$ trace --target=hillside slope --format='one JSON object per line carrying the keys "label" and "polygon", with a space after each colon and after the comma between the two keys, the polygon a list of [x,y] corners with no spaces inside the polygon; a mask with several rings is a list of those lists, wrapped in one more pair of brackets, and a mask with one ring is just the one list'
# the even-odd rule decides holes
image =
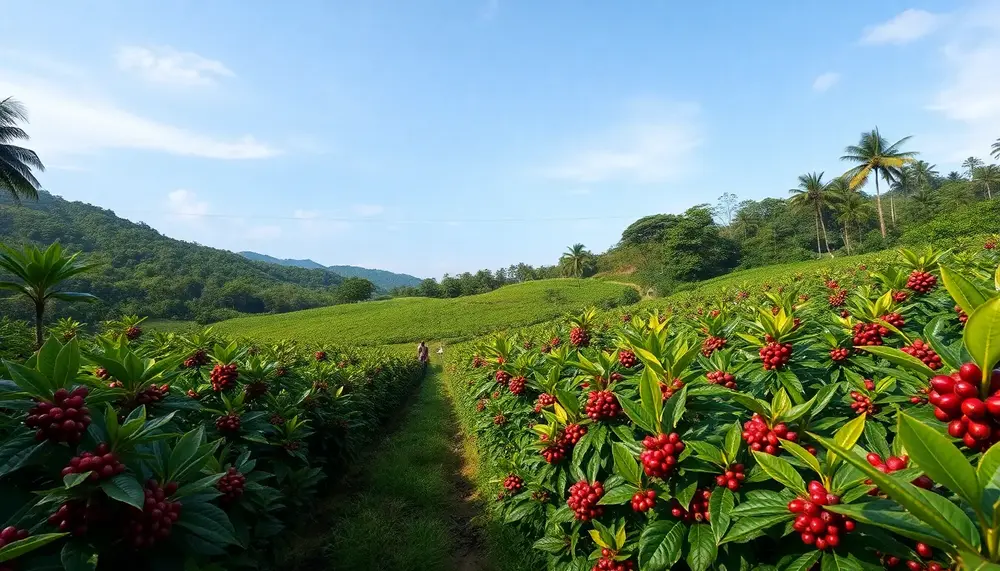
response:
{"label": "hillside slope", "polygon": [[[68,315],[92,323],[123,313],[208,321],[245,313],[279,312],[329,305],[336,302],[335,287],[344,280],[340,276],[327,270],[310,270],[251,261],[235,253],[170,238],[148,226],[118,217],[111,211],[80,202],[73,202],[42,192],[37,202],[25,201],[17,205],[0,195],[0,243],[17,248],[29,243],[44,246],[58,240],[70,252],[82,252],[88,262],[96,263],[98,267],[69,285],[73,288],[95,294],[101,299],[100,303],[63,306],[50,314]],[[28,318],[28,305],[16,299],[0,299],[0,314]]]}
{"label": "hillside slope", "polygon": [[215,325],[215,329],[223,334],[266,341],[294,338],[309,343],[380,345],[428,340],[465,338],[502,328],[528,325],[547,320],[594,305],[611,306],[636,299],[632,288],[596,280],[554,279],[528,282],[507,286],[485,294],[449,299],[423,298],[400,298],[383,301],[320,308],[279,315],[257,316],[228,320]]}
{"label": "hillside slope", "polygon": [[333,272],[343,277],[357,277],[369,280],[380,290],[388,291],[398,287],[415,287],[420,284],[421,279],[411,275],[396,273],[384,270],[366,268],[348,265],[324,266],[310,259],[282,259],[251,251],[240,251],[240,255],[252,260],[288,266],[312,269],[325,269]]}

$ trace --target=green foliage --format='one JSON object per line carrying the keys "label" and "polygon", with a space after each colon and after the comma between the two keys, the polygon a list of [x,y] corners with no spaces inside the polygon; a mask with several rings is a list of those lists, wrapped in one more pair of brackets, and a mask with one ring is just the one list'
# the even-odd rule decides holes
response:
{"label": "green foliage", "polygon": [[375,292],[375,285],[370,281],[366,279],[357,277],[351,277],[344,280],[337,288],[337,295],[340,301],[344,303],[351,303],[369,300]]}

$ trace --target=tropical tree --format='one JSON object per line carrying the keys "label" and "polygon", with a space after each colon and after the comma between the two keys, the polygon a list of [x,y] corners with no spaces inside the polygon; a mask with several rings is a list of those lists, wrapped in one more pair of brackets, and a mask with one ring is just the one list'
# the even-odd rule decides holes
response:
{"label": "tropical tree", "polygon": [[560,258],[560,262],[566,274],[578,278],[583,276],[587,266],[592,256],[590,252],[586,250],[584,245],[579,243],[570,247]]}
{"label": "tropical tree", "polygon": [[934,186],[940,175],[936,169],[936,165],[934,165],[922,160],[916,160],[906,166],[905,170],[909,172],[909,175],[917,191],[926,188],[930,188]]}
{"label": "tropical tree", "polygon": [[801,210],[811,210],[814,214],[816,226],[817,246],[817,254],[822,254],[820,237],[825,242],[827,253],[833,257],[828,241],[825,224],[823,217],[823,211],[831,205],[831,194],[828,190],[828,185],[822,181],[823,173],[814,172],[798,176],[799,183],[798,187],[788,190],[792,195],[790,202],[792,206]]}
{"label": "tropical tree", "polygon": [[947,182],[961,182],[965,180],[961,174],[957,171],[950,171],[946,177]]}
{"label": "tropical tree", "polygon": [[[900,147],[911,138],[905,137],[890,145],[881,135],[877,127],[870,132],[863,133],[858,144],[846,147],[842,160],[857,164],[845,174],[849,179],[849,189],[854,190],[866,185],[870,174],[875,173],[876,203],[882,237],[886,237],[886,228],[882,206],[879,185],[879,175],[890,184],[897,179],[903,166],[913,161],[917,153],[900,151]],[[894,208],[890,197],[890,206],[894,217]]]}
{"label": "tropical tree", "polygon": [[991,156],[997,159],[1000,159],[1000,137],[991,145]]}
{"label": "tropical tree", "polygon": [[964,160],[961,166],[966,169],[966,172],[970,181],[973,177],[974,171],[984,165],[984,162],[979,158],[971,156]]}
{"label": "tropical tree", "polygon": [[972,182],[977,189],[984,189],[987,199],[992,199],[991,191],[991,187],[1000,187],[1000,167],[994,164],[977,167],[972,174]]}
{"label": "tropical tree", "polygon": [[849,255],[853,252],[850,239],[851,229],[859,227],[869,221],[873,213],[871,201],[859,193],[849,189],[849,182],[845,177],[840,177],[831,182],[828,186],[832,205],[837,214],[836,218],[843,228],[845,247]]}
{"label": "tropical tree", "polygon": [[9,97],[0,101],[0,194],[5,194],[16,200],[23,198],[37,199],[37,192],[40,186],[39,182],[32,173],[32,168],[43,172],[44,166],[35,152],[29,149],[12,144],[16,141],[29,139],[27,133],[17,125],[28,120],[24,105]]}
{"label": "tropical tree", "polygon": [[43,251],[35,246],[26,246],[22,251],[14,250],[0,243],[0,269],[12,275],[18,281],[0,281],[0,289],[12,290],[25,296],[34,304],[36,341],[38,348],[43,344],[43,321],[45,308],[48,301],[53,299],[71,302],[83,301],[88,302],[97,301],[97,297],[87,293],[63,291],[59,288],[63,282],[94,267],[92,264],[85,264],[78,260],[78,254],[68,255],[64,253],[60,244],[54,243]]}

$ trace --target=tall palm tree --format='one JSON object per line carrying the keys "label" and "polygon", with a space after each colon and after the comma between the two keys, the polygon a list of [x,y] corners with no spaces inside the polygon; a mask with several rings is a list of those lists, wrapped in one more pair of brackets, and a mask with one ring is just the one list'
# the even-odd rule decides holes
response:
{"label": "tall palm tree", "polygon": [[979,158],[970,156],[960,165],[967,170],[966,172],[970,181],[973,177],[973,174],[975,170],[983,166],[984,162]]}
{"label": "tall palm tree", "polygon": [[966,180],[962,176],[958,171],[950,171],[946,177],[947,182],[960,182]]}
{"label": "tall palm tree", "polygon": [[1000,160],[1000,137],[991,146],[991,156],[999,160]]}
{"label": "tall palm tree", "polygon": [[935,185],[935,181],[939,178],[939,174],[936,169],[936,165],[930,164],[922,160],[915,160],[905,168],[909,171],[917,190],[925,188],[930,188]]}
{"label": "tall palm tree", "polygon": [[849,255],[852,251],[850,240],[850,234],[852,227],[857,227],[865,223],[872,217],[872,206],[870,201],[860,194],[849,189],[849,181],[839,178],[831,183],[833,205],[837,213],[837,220],[843,226],[846,248]]}
{"label": "tall palm tree", "polygon": [[792,195],[790,202],[793,206],[804,210],[808,209],[814,212],[817,236],[817,254],[822,254],[820,237],[822,232],[822,238],[826,245],[827,254],[833,257],[828,241],[825,224],[823,220],[823,210],[831,205],[831,194],[828,190],[828,185],[822,181],[823,173],[814,172],[798,176],[799,183],[798,187],[788,190]]}
{"label": "tall palm tree", "polygon": [[24,105],[9,97],[0,101],[0,194],[6,194],[16,201],[22,198],[37,199],[37,192],[40,186],[31,169],[44,171],[44,166],[35,152],[10,143],[20,140],[29,140],[27,133],[17,125],[28,120]]}
{"label": "tall palm tree", "polygon": [[[846,147],[841,159],[857,164],[845,174],[849,177],[849,188],[854,190],[863,186],[868,180],[870,174],[875,173],[876,201],[880,227],[883,239],[886,235],[886,227],[881,202],[879,183],[879,176],[885,179],[887,183],[891,183],[898,178],[900,170],[904,165],[912,162],[917,153],[900,151],[900,147],[910,139],[909,135],[890,145],[886,139],[882,137],[877,127],[870,132],[863,133],[858,144]],[[893,207],[890,195],[890,206]]]}
{"label": "tall palm tree", "polygon": [[1000,186],[1000,166],[991,163],[991,165],[981,166],[977,168],[973,171],[972,181],[977,188],[985,188],[987,199],[992,199],[991,191],[991,187]]}
{"label": "tall palm tree", "polygon": [[27,246],[21,252],[0,244],[0,268],[13,275],[18,281],[0,281],[0,289],[12,290],[21,293],[34,304],[35,315],[36,342],[39,348],[43,343],[43,320],[46,303],[51,299],[73,302],[79,301],[92,302],[99,298],[87,293],[63,291],[58,288],[65,281],[94,267],[77,260],[78,254],[65,255],[60,244],[54,243],[44,251],[34,246]]}
{"label": "tall palm tree", "polygon": [[586,250],[584,245],[578,243],[569,248],[566,253],[561,256],[560,261],[567,273],[574,277],[582,277],[585,269],[586,263],[591,254]]}

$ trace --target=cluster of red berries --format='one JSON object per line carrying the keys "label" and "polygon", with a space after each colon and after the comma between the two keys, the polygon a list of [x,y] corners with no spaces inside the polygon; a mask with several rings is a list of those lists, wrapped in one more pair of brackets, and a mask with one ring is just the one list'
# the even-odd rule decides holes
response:
{"label": "cluster of red berries", "polygon": [[771,341],[759,350],[759,354],[762,360],[764,370],[776,370],[785,366],[790,360],[793,347],[791,343],[779,343],[775,341]]}
{"label": "cluster of red berries", "polygon": [[71,444],[78,444],[91,421],[85,399],[90,391],[85,387],[78,387],[71,392],[62,387],[54,393],[52,401],[42,400],[28,411],[28,415],[24,421],[26,426],[36,430],[35,438],[39,441],[48,440],[55,443],[64,442]]}
{"label": "cluster of red berries", "polygon": [[926,343],[920,339],[915,339],[912,345],[901,347],[902,351],[921,360],[929,368],[933,370],[939,370],[942,366],[942,361],[940,356]]}
{"label": "cluster of red berries", "polygon": [[933,290],[937,284],[937,277],[928,272],[918,270],[914,270],[909,276],[907,280],[906,287],[911,290],[919,294],[926,294]]}
{"label": "cluster of red berries", "polygon": [[125,335],[130,342],[138,338],[142,335],[142,331],[140,327],[133,326],[126,329]]}
{"label": "cluster of red berries", "polygon": [[[582,327],[574,327],[570,333],[570,340],[573,345],[577,347],[587,347],[590,343],[590,335],[588,331]],[[553,347],[557,344],[553,343]]]}
{"label": "cluster of red berries", "polygon": [[714,351],[723,349],[727,343],[727,339],[723,337],[713,336],[709,335],[702,343],[701,353],[706,357],[711,356]]}
{"label": "cluster of red berries", "polygon": [[565,458],[569,451],[587,432],[587,427],[572,423],[569,424],[557,434],[555,439],[551,443],[547,435],[541,435],[541,441],[549,443],[547,447],[542,450],[541,454],[547,463],[554,464],[559,462]]}
{"label": "cluster of red berries", "polygon": [[932,378],[928,400],[935,407],[934,415],[943,422],[948,422],[948,433],[955,438],[962,438],[967,447],[975,449],[984,449],[1000,440],[1000,393],[1000,370],[993,371],[990,386],[991,396],[984,401],[979,398],[979,388],[982,377],[981,369],[973,363],[965,363],[958,371],[950,376],[939,375]]}
{"label": "cluster of red berries", "polygon": [[85,536],[92,526],[102,527],[113,518],[113,513],[107,500],[102,495],[89,500],[74,499],[62,504],[56,511],[48,517],[48,523],[56,527],[61,532],[70,533],[77,537]]}
{"label": "cluster of red berries", "polygon": [[956,305],[954,309],[958,315],[958,319],[960,323],[964,326],[968,320],[968,316],[964,310],[960,306]]}
{"label": "cluster of red berries", "polygon": [[556,401],[556,399],[553,395],[546,393],[541,393],[536,400],[534,411],[537,413],[542,411],[541,410],[545,407],[553,405]]}
{"label": "cluster of red berries", "polygon": [[987,240],[984,244],[984,249],[988,250],[992,250],[996,248],[997,246],[997,240],[992,238]]}
{"label": "cluster of red berries", "polygon": [[672,500],[671,505],[671,515],[685,522],[705,522],[710,521],[709,501],[711,496],[710,490],[706,489],[701,489],[696,491],[687,509],[683,508],[676,499]]}
{"label": "cluster of red berries", "polygon": [[889,329],[878,323],[858,323],[853,326],[853,344],[856,346],[879,346],[883,345],[883,337],[890,333]]}
{"label": "cluster of red berries", "polygon": [[[925,565],[922,561],[909,560],[905,562],[907,567],[910,571],[944,571],[949,568],[936,561],[931,561]],[[920,558],[924,560],[932,559],[934,555],[932,548],[926,544],[919,542],[915,544],[915,550]],[[893,556],[887,556],[883,558],[884,565],[888,568],[894,567],[903,561],[899,557]]]}
{"label": "cluster of red berries", "polygon": [[246,477],[234,467],[229,467],[224,475],[218,481],[216,485],[217,490],[222,493],[220,499],[223,503],[230,504],[240,499],[244,493],[245,489]]}
{"label": "cluster of red berries", "polygon": [[479,368],[483,367],[486,363],[479,355],[475,355],[472,362],[472,367],[475,368]]}
{"label": "cluster of red berries", "polygon": [[836,280],[830,279],[828,280],[827,280],[825,285],[828,289],[835,290],[839,288],[839,284]]}
{"label": "cluster of red berries", "polygon": [[[886,475],[907,468],[909,460],[906,455],[900,457],[890,456],[883,461],[882,457],[875,452],[867,454],[866,459],[870,465]],[[910,482],[914,485],[928,490],[933,487],[933,482],[927,475],[922,475]],[[869,495],[876,495],[880,492],[877,487],[869,491]],[[869,478],[865,483],[872,484],[872,482]]]}
{"label": "cluster of red berries", "polygon": [[198,349],[187,358],[183,363],[183,368],[196,368],[208,364],[209,360],[207,352],[201,349]]}
{"label": "cluster of red berries", "polygon": [[210,374],[210,380],[214,391],[219,392],[223,391],[231,387],[236,381],[239,374],[237,363],[232,363],[225,365],[217,363]]}
{"label": "cluster of red berries", "polygon": [[[16,541],[24,540],[30,536],[29,530],[19,529],[13,526],[9,526],[0,531],[0,549]],[[0,569],[7,571],[13,569],[10,561],[0,564]]]}
{"label": "cluster of red berries", "polygon": [[625,323],[630,323],[632,319],[632,315],[628,313],[622,315],[622,322]]}
{"label": "cluster of red berries", "polygon": [[845,361],[849,358],[850,354],[850,348],[838,348],[830,349],[830,357],[832,361],[837,362],[841,362]]}
{"label": "cluster of red berries", "polygon": [[775,456],[779,454],[781,449],[779,439],[784,439],[794,442],[798,442],[798,433],[789,430],[784,423],[779,423],[770,429],[764,419],[758,413],[754,413],[750,420],[745,423],[742,435],[743,439],[753,451],[761,451]]}
{"label": "cluster of red berries", "polygon": [[618,417],[622,410],[617,398],[611,391],[605,390],[601,391],[589,391],[588,398],[585,407],[585,411],[588,417],[597,422],[614,419]]}
{"label": "cluster of red berries", "polygon": [[618,357],[619,363],[626,368],[632,368],[638,364],[638,360],[633,352],[625,349],[619,350]]}
{"label": "cluster of red berries", "polygon": [[920,394],[914,395],[910,397],[910,403],[917,405],[925,404],[929,401],[926,395],[928,395],[930,391],[930,387],[925,387],[918,390]]}
{"label": "cluster of red berries", "polygon": [[735,381],[735,377],[730,373],[720,370],[714,370],[716,371],[711,371],[706,374],[706,378],[709,383],[719,385],[732,390],[736,390],[737,386]]}
{"label": "cluster of red berries", "polygon": [[659,387],[661,391],[661,397],[664,402],[670,398],[678,391],[683,388],[684,384],[680,379],[676,379],[668,384],[669,383],[659,382]]}
{"label": "cluster of red berries", "polygon": [[909,297],[909,293],[904,290],[894,290],[891,296],[894,302],[898,303],[902,303],[906,301]]}
{"label": "cluster of red berries", "polygon": [[142,510],[132,507],[126,510],[123,527],[125,541],[137,549],[150,548],[170,536],[172,526],[180,518],[181,503],[170,501],[167,498],[177,491],[177,483],[171,482],[162,488],[155,480],[150,480],[146,485],[144,492],[145,498]]}
{"label": "cluster of red berries", "polygon": [[285,423],[285,419],[279,414],[276,413],[271,415],[269,419],[269,423],[274,426],[280,426]]}
{"label": "cluster of red berries", "polygon": [[588,521],[603,514],[604,510],[603,506],[598,505],[598,502],[604,494],[604,490],[603,485],[600,481],[596,481],[592,484],[584,480],[580,480],[569,488],[570,495],[567,501],[567,505],[575,512],[575,519],[582,521]]}
{"label": "cluster of red berries", "polygon": [[856,525],[853,520],[823,509],[827,505],[837,505],[841,498],[828,492],[820,481],[811,481],[808,486],[809,498],[797,498],[789,502],[788,509],[792,514],[798,514],[793,523],[793,529],[800,533],[801,540],[808,545],[813,545],[820,550],[837,547],[840,543],[841,532],[851,532]]}
{"label": "cluster of red berries", "polygon": [[749,297],[749,293],[741,290],[736,294],[736,298],[738,301],[747,299]]}
{"label": "cluster of red berries", "polygon": [[662,433],[656,436],[646,436],[642,442],[645,449],[640,455],[640,460],[646,475],[651,477],[666,478],[673,470],[677,462],[677,458],[684,449],[685,445],[677,433],[666,434]]}
{"label": "cluster of red berries", "polygon": [[316,361],[326,361],[327,359],[327,353],[324,351],[319,351],[315,352],[314,357]]}
{"label": "cluster of red berries", "polygon": [[120,462],[117,454],[112,452],[106,443],[99,443],[94,452],[84,452],[72,458],[67,466],[62,469],[61,475],[90,473],[88,478],[93,481],[110,478],[125,471],[125,465]]}
{"label": "cluster of red berries", "polygon": [[216,419],[215,425],[217,430],[221,433],[226,434],[234,434],[239,432],[241,425],[241,419],[239,415],[231,413],[226,415],[220,416]]}
{"label": "cluster of red berries", "polygon": [[857,415],[867,414],[872,415],[877,413],[879,409],[873,402],[869,396],[863,394],[858,391],[851,391],[850,396],[853,401],[849,406],[855,411]]}
{"label": "cluster of red berries", "polygon": [[170,388],[168,384],[163,384],[161,385],[151,385],[137,394],[135,398],[135,403],[138,405],[147,405],[162,401],[169,393]]}
{"label": "cluster of red berries", "polygon": [[519,376],[511,379],[508,384],[508,387],[512,394],[517,395],[522,394],[525,388],[526,384],[526,380],[524,376]]}
{"label": "cluster of red berries", "polygon": [[505,416],[501,413],[500,413],[496,415],[495,414],[493,421],[494,424],[498,426],[502,426],[502,425],[506,424],[507,420]]}
{"label": "cluster of red berries", "polygon": [[517,493],[522,489],[524,484],[523,479],[518,476],[514,474],[510,474],[504,479],[503,483],[503,487],[507,490],[512,493]]}
{"label": "cluster of red berries", "polygon": [[631,506],[633,511],[642,513],[646,512],[654,507],[656,503],[656,492],[653,490],[640,490],[634,494],[631,500]]}
{"label": "cluster of red berries", "polygon": [[100,379],[105,380],[110,379],[110,374],[104,367],[99,367],[94,370],[94,375]]}
{"label": "cluster of red berries", "polygon": [[847,295],[847,291],[842,289],[837,291],[837,292],[828,296],[828,302],[831,307],[840,307],[845,304]]}
{"label": "cluster of red berries", "polygon": [[268,385],[265,381],[257,380],[247,384],[244,389],[247,401],[252,401],[259,398],[268,392]]}
{"label": "cluster of red berries", "polygon": [[901,313],[897,312],[891,312],[881,317],[881,319],[887,323],[897,328],[902,328],[905,324],[905,319]]}
{"label": "cluster of red berries", "polygon": [[511,374],[505,371],[501,370],[497,370],[494,377],[497,383],[503,385],[507,385],[512,378]]}
{"label": "cluster of red berries", "polygon": [[636,568],[632,560],[619,561],[616,558],[616,553],[604,547],[601,552],[601,556],[596,564],[592,567],[592,571],[630,571]]}
{"label": "cluster of red berries", "polygon": [[716,482],[718,486],[723,486],[733,491],[737,490],[745,479],[744,468],[744,464],[733,464],[722,474],[716,476]]}

